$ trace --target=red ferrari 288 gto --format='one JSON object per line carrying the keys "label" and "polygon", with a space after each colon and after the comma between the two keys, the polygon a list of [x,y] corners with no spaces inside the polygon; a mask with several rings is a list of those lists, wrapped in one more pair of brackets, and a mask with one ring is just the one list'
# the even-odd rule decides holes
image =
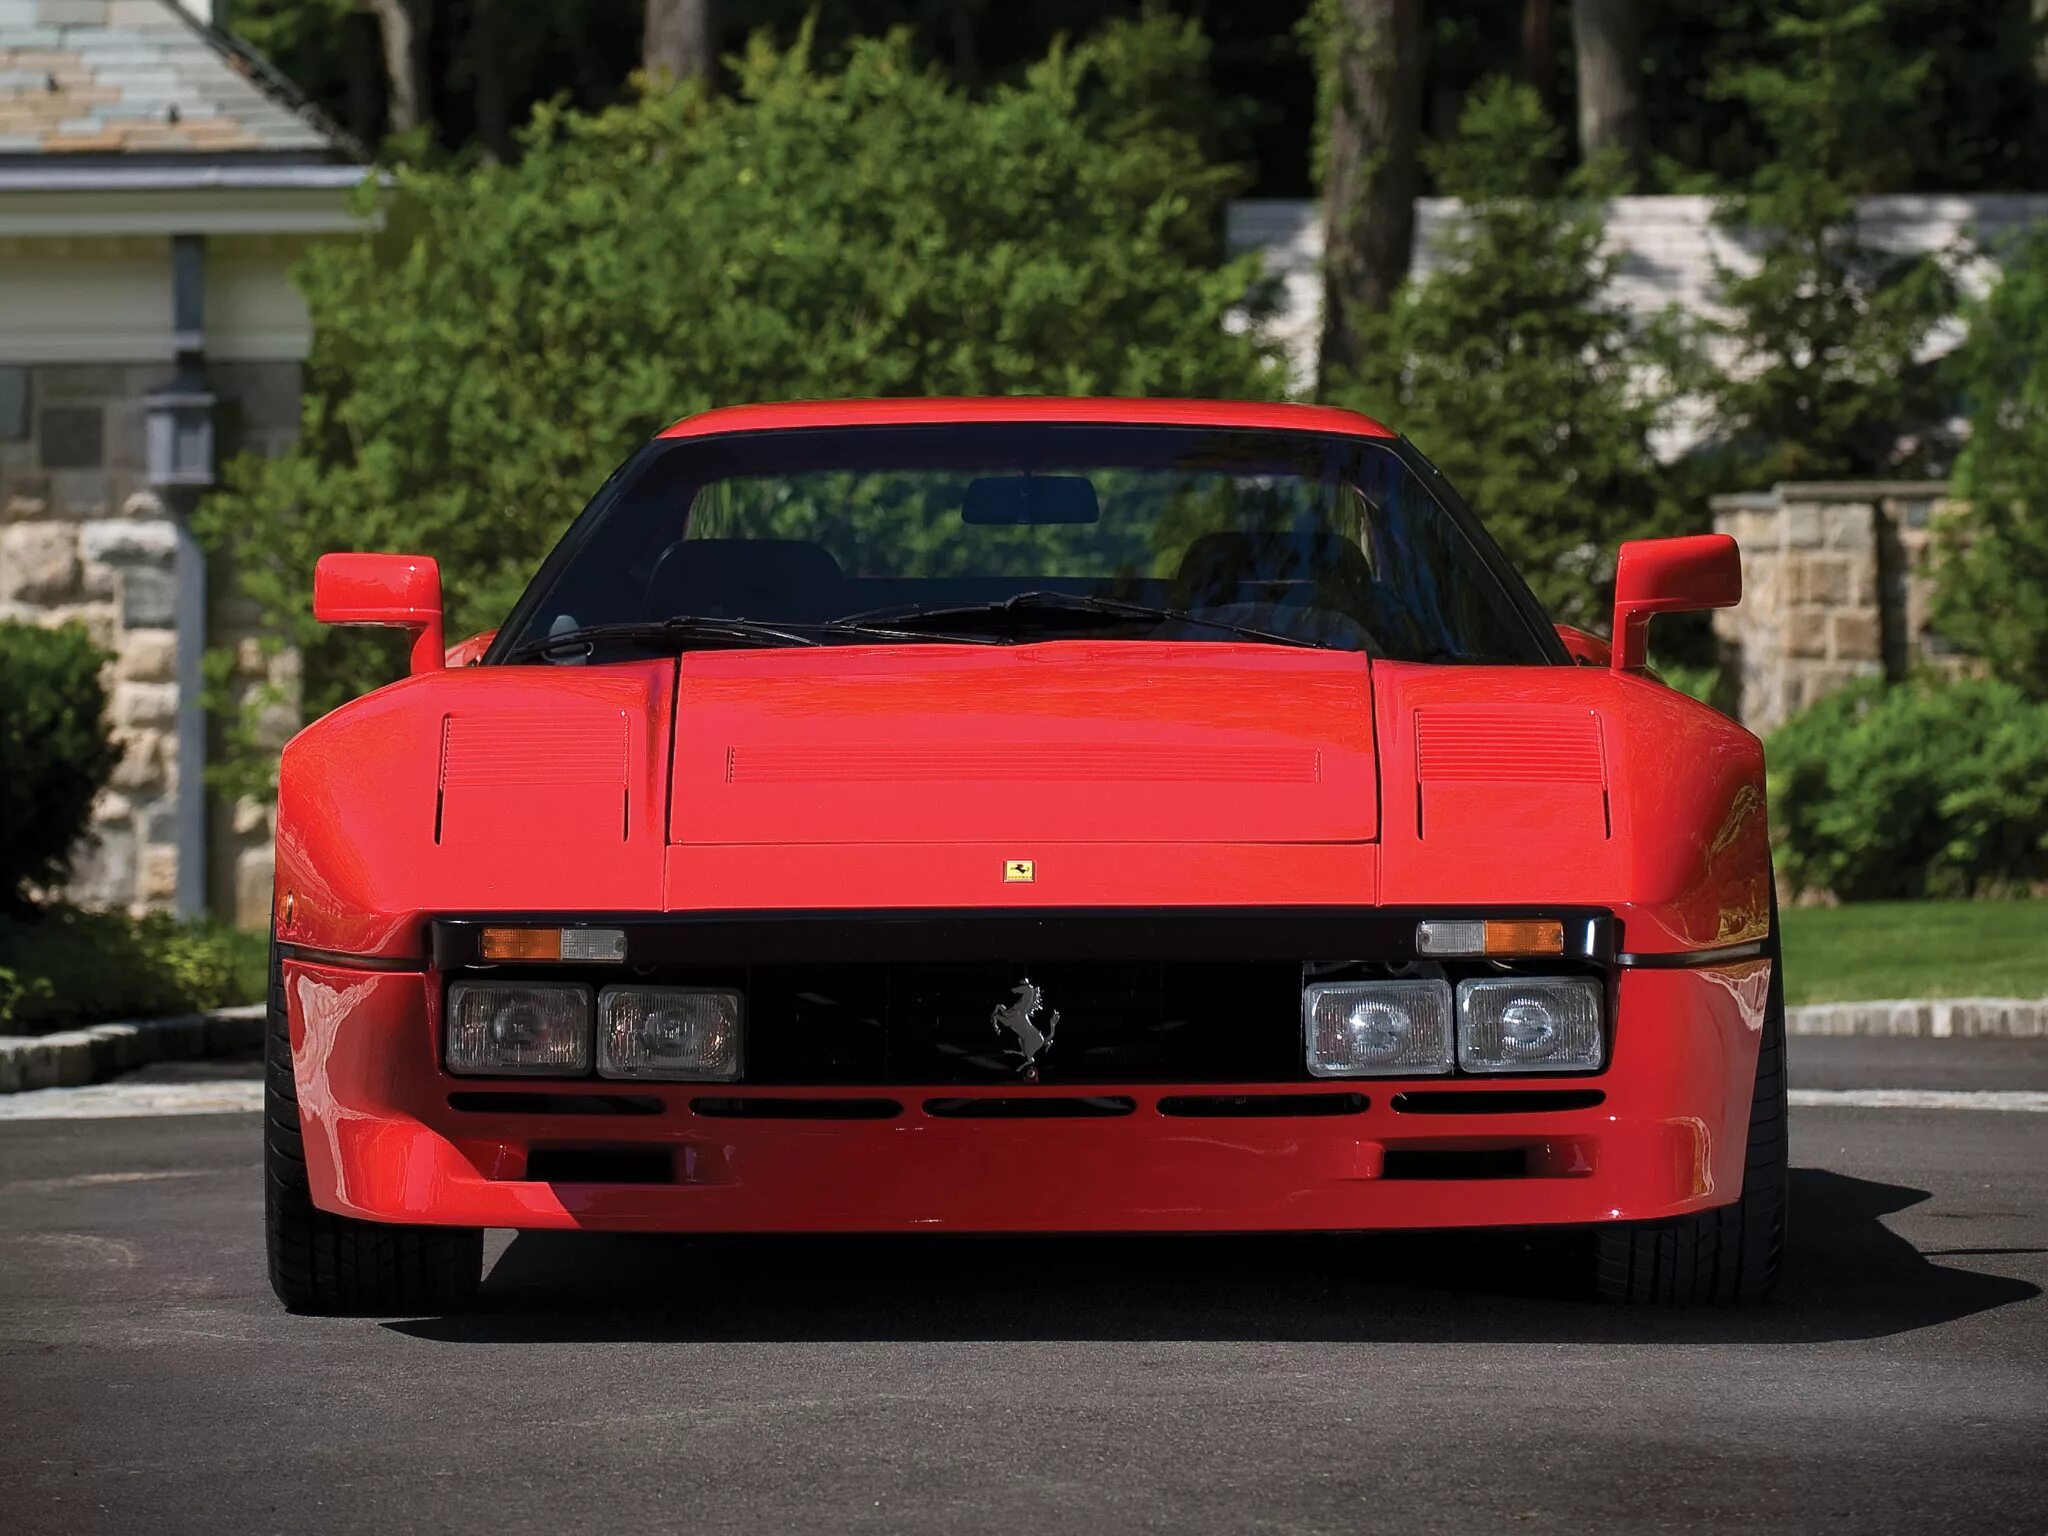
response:
{"label": "red ferrari 288 gto", "polygon": [[302,1311],[447,1310],[476,1295],[485,1227],[714,1232],[1225,1232],[1571,1226],[1589,1290],[1630,1301],[1744,1302],[1772,1287],[1784,1239],[1787,1169],[1783,1013],[1758,740],[1644,670],[1651,616],[1738,601],[1738,551],[1725,536],[1633,542],[1619,550],[1612,644],[1554,625],[1444,478],[1403,439],[1361,415],[1304,406],[1012,399],[819,403],[715,410],[659,434],[606,483],[494,633],[445,650],[437,566],[425,556],[335,553],[319,562],[317,617],[412,631],[412,674],[311,723],[282,754],[266,1130],[269,1263],[279,1297]]}

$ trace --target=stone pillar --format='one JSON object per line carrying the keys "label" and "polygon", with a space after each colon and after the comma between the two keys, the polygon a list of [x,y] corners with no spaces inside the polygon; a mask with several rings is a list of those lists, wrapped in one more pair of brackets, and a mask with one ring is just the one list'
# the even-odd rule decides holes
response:
{"label": "stone pillar", "polygon": [[1783,483],[1767,492],[1716,497],[1712,503],[1715,529],[1735,536],[1742,550],[1745,590],[1741,606],[1714,615],[1724,665],[1735,677],[1736,714],[1751,730],[1764,734],[1826,695],[1863,676],[1899,677],[1930,663],[1952,670],[1968,669],[1968,659],[1946,651],[1928,627],[1932,596],[1930,526],[1947,501],[1947,486],[1940,482]]}

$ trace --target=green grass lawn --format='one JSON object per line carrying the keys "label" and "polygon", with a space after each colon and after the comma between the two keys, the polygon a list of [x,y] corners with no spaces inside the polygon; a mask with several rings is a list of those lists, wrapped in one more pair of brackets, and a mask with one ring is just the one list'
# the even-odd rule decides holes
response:
{"label": "green grass lawn", "polygon": [[1943,901],[1864,903],[1830,908],[1785,908],[1781,914],[1788,1003],[1989,995],[2030,998],[2048,997],[2048,900],[2027,901]]}

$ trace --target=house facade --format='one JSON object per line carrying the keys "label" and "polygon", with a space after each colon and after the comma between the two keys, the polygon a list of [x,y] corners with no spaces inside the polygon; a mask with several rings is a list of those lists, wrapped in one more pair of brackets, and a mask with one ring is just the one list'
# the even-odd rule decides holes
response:
{"label": "house facade", "polygon": [[268,823],[262,805],[221,803],[205,788],[210,729],[200,701],[202,655],[210,647],[238,647],[239,664],[252,674],[269,667],[227,582],[190,536],[190,513],[228,455],[280,450],[294,435],[311,324],[289,272],[310,242],[361,229],[353,195],[369,172],[349,143],[212,24],[208,0],[0,0],[0,618],[47,624],[81,621],[112,656],[109,716],[121,757],[68,893],[85,903],[263,921],[270,898]]}

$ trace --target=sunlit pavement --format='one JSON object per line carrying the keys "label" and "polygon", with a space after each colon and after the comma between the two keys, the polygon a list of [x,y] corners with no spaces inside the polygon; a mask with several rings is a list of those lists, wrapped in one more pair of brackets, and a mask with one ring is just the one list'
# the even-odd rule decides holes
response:
{"label": "sunlit pavement", "polygon": [[[1740,1314],[1625,1313],[1548,1293],[1540,1251],[1517,1239],[682,1239],[497,1235],[480,1314],[390,1322],[288,1318],[263,1284],[255,1115],[200,1111],[247,1093],[254,1064],[183,1063],[145,1076],[159,1106],[143,1118],[114,1098],[89,1115],[0,1121],[0,1527],[10,1531],[1118,1530],[2015,1530],[2048,1527],[2048,1115],[2010,1100],[2048,1096],[2048,1042],[1803,1040],[1791,1044],[1796,1088],[1829,1097],[1794,1109],[1795,1245],[1787,1284],[1773,1306]],[[1940,1108],[1859,1108],[1889,1089],[1938,1094]]]}

